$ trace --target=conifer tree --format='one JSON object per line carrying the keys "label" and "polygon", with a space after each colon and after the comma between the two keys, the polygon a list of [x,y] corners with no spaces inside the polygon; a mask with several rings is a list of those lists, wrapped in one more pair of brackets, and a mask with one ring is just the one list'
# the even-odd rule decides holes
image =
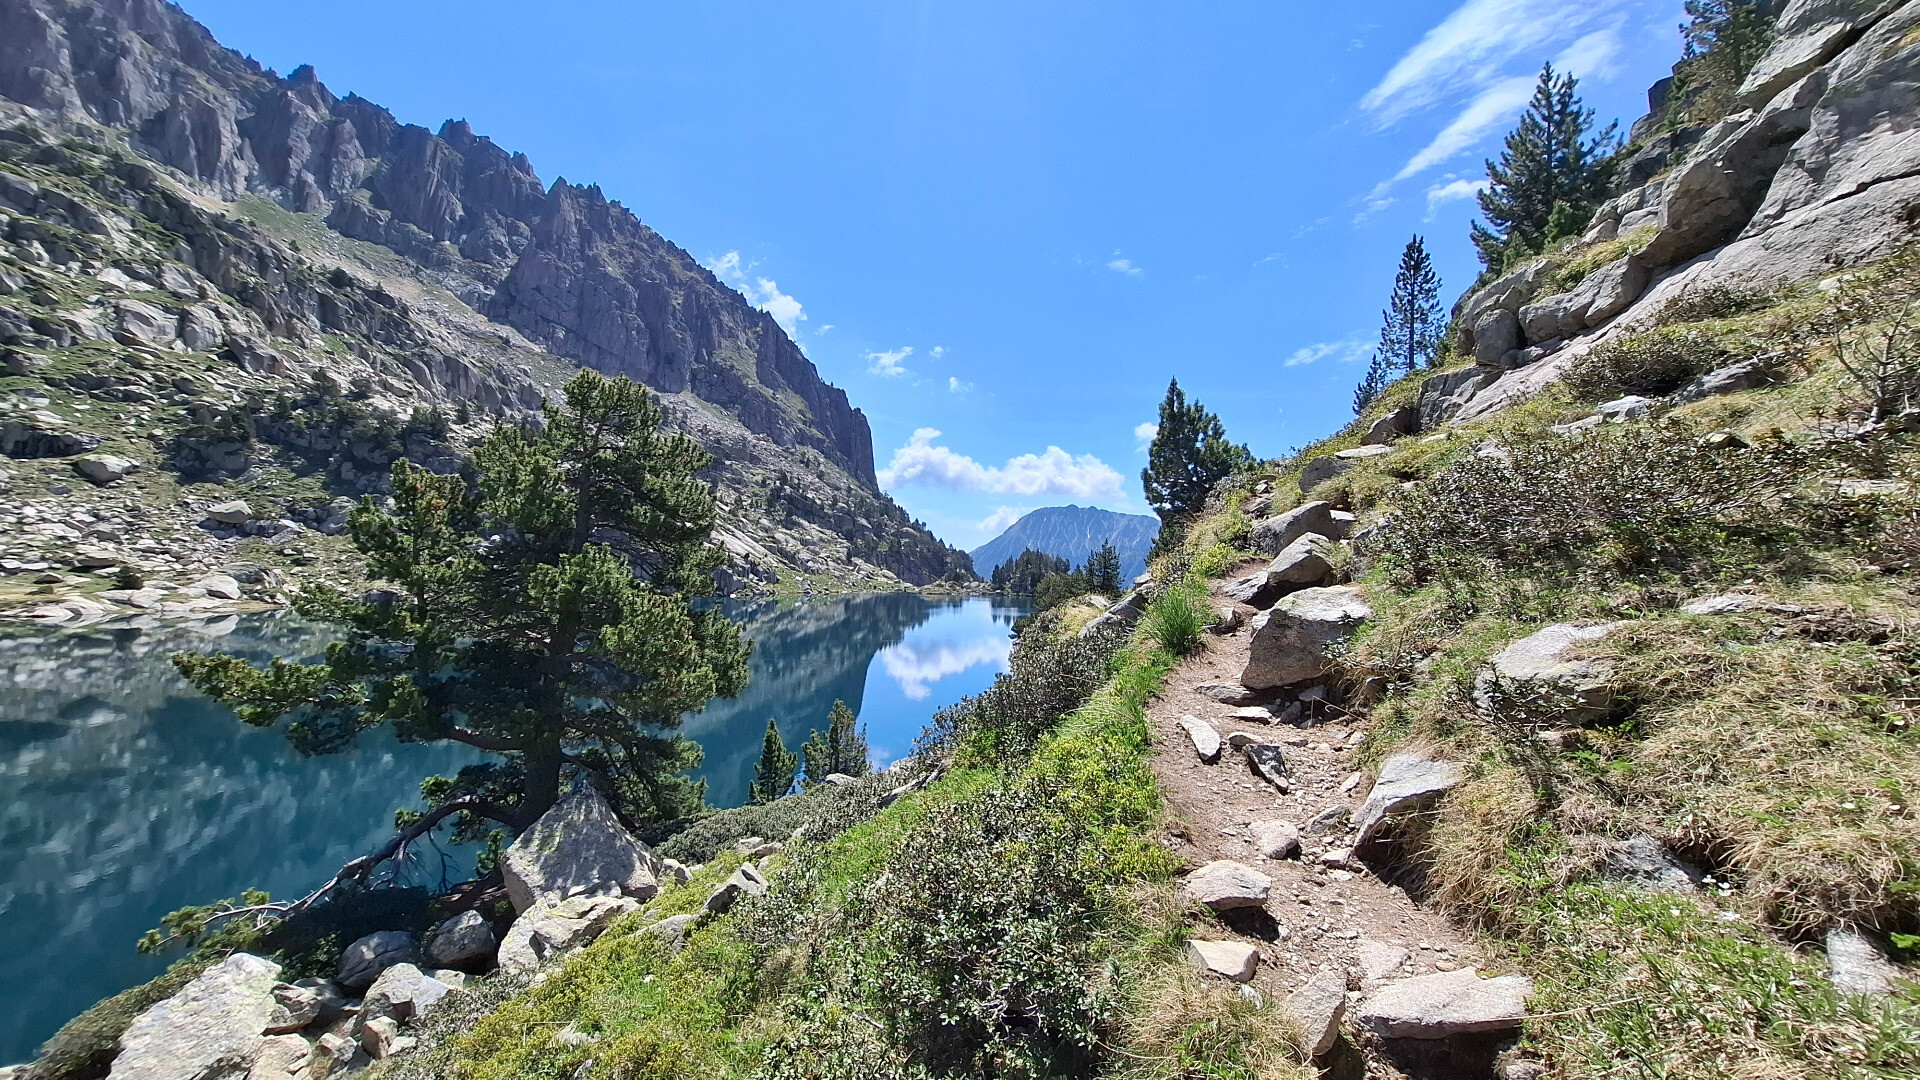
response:
{"label": "conifer tree", "polygon": [[867,775],[870,770],[868,744],[863,730],[856,729],[856,715],[843,701],[836,700],[830,711],[828,729],[824,732],[813,730],[802,747],[806,785],[810,787],[822,782],[827,776],[837,773],[855,777]]}
{"label": "conifer tree", "polygon": [[1383,322],[1376,360],[1385,360],[1388,369],[1410,373],[1433,364],[1445,327],[1445,322],[1439,297],[1441,284],[1421,236],[1415,235],[1405,247],[1390,295],[1389,305],[1383,312]]}
{"label": "conifer tree", "polygon": [[1175,379],[1171,383],[1159,410],[1158,430],[1148,452],[1149,461],[1141,476],[1147,500],[1165,523],[1186,520],[1200,510],[1208,494],[1220,480],[1251,463],[1252,458],[1246,446],[1229,442],[1219,416],[1208,412],[1199,401],[1189,402]]}
{"label": "conifer tree", "polygon": [[[1485,162],[1490,186],[1477,197],[1487,224],[1473,223],[1471,237],[1485,266],[1496,272],[1527,256],[1542,251],[1549,242],[1584,229],[1594,207],[1604,198],[1611,175],[1610,154],[1614,144],[1614,125],[1589,140],[1594,115],[1575,93],[1578,81],[1571,76],[1556,76],[1551,64],[1544,65],[1533,96],[1517,127],[1507,136],[1498,162]],[[1556,207],[1566,206],[1556,219]]]}
{"label": "conifer tree", "polygon": [[787,750],[774,719],[770,718],[763,741],[763,751],[755,772],[755,778],[749,788],[750,801],[757,804],[771,802],[788,794],[794,786],[799,768],[799,757]]}
{"label": "conifer tree", "polygon": [[1120,589],[1120,560],[1117,550],[1109,540],[1089,556],[1084,572],[1089,590],[1109,597],[1116,596]]}
{"label": "conifer tree", "polygon": [[1353,404],[1356,415],[1362,414],[1379,396],[1392,381],[1391,372],[1392,365],[1382,353],[1375,352],[1360,382],[1355,388]]}
{"label": "conifer tree", "polygon": [[700,746],[672,733],[686,713],[745,687],[749,644],[709,599],[719,555],[710,541],[716,503],[700,473],[712,460],[688,435],[660,431],[661,409],[644,386],[584,370],[566,384],[560,402],[545,405],[544,426],[499,425],[473,450],[472,477],[434,474],[400,459],[392,468],[392,512],[365,498],[350,518],[351,539],[382,589],[363,598],[325,587],[302,592],[295,610],[340,629],[322,664],[275,661],[263,669],[233,655],[175,656],[174,663],[197,688],[230,706],[250,725],[283,727],[296,749],[312,755],[347,750],[361,733],[387,724],[403,742],[456,742],[487,752],[496,759],[422,782],[425,810],[398,813],[401,829],[384,849],[349,865],[336,880],[360,877],[441,821],[457,816],[456,836],[479,836],[483,819],[523,829],[556,803],[570,777],[585,776],[632,821],[687,816],[702,807],[705,787],[684,774],[700,762]]}

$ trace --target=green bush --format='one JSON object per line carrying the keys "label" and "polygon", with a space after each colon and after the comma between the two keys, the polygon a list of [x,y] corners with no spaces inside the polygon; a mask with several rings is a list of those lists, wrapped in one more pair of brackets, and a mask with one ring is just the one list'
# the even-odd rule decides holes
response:
{"label": "green bush", "polygon": [[860,778],[848,784],[825,784],[763,804],[752,804],[718,812],[697,819],[658,844],[658,854],[690,865],[707,862],[742,838],[755,837],[784,841],[803,828],[807,835],[825,836],[871,815],[886,792],[910,779],[913,773],[888,773]]}
{"label": "green bush", "polygon": [[1094,642],[1075,639],[1062,640],[1031,633],[1023,635],[1012,652],[1008,669],[987,690],[936,713],[915,747],[916,756],[950,748],[960,748],[962,760],[996,764],[1024,760],[1038,739],[1088,698],[1106,677],[1108,649]]}
{"label": "green bush", "polygon": [[1694,328],[1675,325],[1616,339],[1596,348],[1570,366],[1562,381],[1578,401],[1600,401],[1631,394],[1653,397],[1669,394],[1700,376],[1743,358],[1722,340]]}
{"label": "green bush", "polygon": [[1688,291],[1665,302],[1659,310],[1657,320],[1661,326],[1721,318],[1752,312],[1770,306],[1774,301],[1768,294],[1753,290],[1717,285]]}
{"label": "green bush", "polygon": [[1205,602],[1205,594],[1200,587],[1183,585],[1167,590],[1151,604],[1143,620],[1147,638],[1171,657],[1179,658],[1191,653],[1199,644],[1202,635],[1212,617]]}

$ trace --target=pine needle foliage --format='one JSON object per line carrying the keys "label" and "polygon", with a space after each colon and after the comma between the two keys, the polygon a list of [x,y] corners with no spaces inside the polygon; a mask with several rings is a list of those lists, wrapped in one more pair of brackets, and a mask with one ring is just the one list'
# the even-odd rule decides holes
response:
{"label": "pine needle foliage", "polygon": [[1485,162],[1489,185],[1477,198],[1487,224],[1473,223],[1471,237],[1484,265],[1495,273],[1531,254],[1541,252],[1550,241],[1583,230],[1593,207],[1605,198],[1612,175],[1610,155],[1616,141],[1613,125],[1589,139],[1595,114],[1576,95],[1577,80],[1570,75],[1557,75],[1550,63],[1544,66],[1532,97],[1517,127],[1507,136],[1499,160]]}
{"label": "pine needle foliage", "polygon": [[703,602],[712,596],[714,498],[698,474],[712,459],[691,437],[660,431],[661,410],[644,386],[584,371],[568,382],[539,425],[497,427],[473,452],[471,475],[436,475],[402,460],[393,466],[391,511],[365,498],[350,519],[351,538],[382,588],[359,598],[322,586],[302,593],[296,610],[340,631],[322,664],[275,661],[264,670],[231,655],[177,656],[174,663],[197,688],[231,707],[250,725],[283,728],[298,751],[314,755],[345,750],[365,731],[388,725],[403,742],[458,742],[493,754],[496,760],[422,782],[427,811],[400,813],[403,840],[457,814],[462,830],[478,836],[480,818],[524,828],[555,803],[569,774],[584,773],[634,821],[684,816],[702,807],[705,786],[683,775],[700,761],[700,747],[672,733],[686,713],[745,687],[749,647],[734,624]]}
{"label": "pine needle foliage", "polygon": [[1147,499],[1165,523],[1184,520],[1199,512],[1215,483],[1252,463],[1252,456],[1245,445],[1228,441],[1222,420],[1196,400],[1190,403],[1175,379],[1171,382],[1159,410],[1158,429],[1148,451],[1149,461],[1141,476]]}
{"label": "pine needle foliage", "polygon": [[1385,360],[1389,370],[1410,373],[1433,365],[1446,325],[1440,298],[1441,283],[1421,236],[1414,235],[1403,251],[1383,320],[1376,358]]}
{"label": "pine needle foliage", "polygon": [[768,803],[785,796],[793,789],[799,769],[799,756],[787,750],[774,719],[770,717],[763,741],[763,751],[755,771],[755,777],[749,787],[749,800],[755,804]]}
{"label": "pine needle foliage", "polygon": [[854,777],[866,776],[870,771],[869,748],[863,729],[858,728],[856,714],[842,701],[836,700],[830,711],[827,731],[813,730],[802,747],[806,785],[810,787],[824,781],[827,776],[838,774]]}

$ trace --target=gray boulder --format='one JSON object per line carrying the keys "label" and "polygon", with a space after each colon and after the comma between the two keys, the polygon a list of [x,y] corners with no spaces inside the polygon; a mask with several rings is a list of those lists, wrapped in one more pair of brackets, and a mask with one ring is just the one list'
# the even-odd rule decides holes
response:
{"label": "gray boulder", "polygon": [[527,912],[540,899],[559,900],[581,895],[621,895],[644,901],[657,894],[659,862],[651,849],[628,832],[599,793],[589,785],[583,785],[559,801],[510,845],[501,863],[507,894],[519,912]]}
{"label": "gray boulder", "polygon": [[1646,289],[1650,276],[1647,266],[1636,257],[1627,256],[1595,271],[1569,292],[1549,297],[1521,309],[1519,314],[1527,341],[1537,343],[1566,338],[1577,332],[1600,324],[1626,310]]}
{"label": "gray boulder", "polygon": [[1847,993],[1878,995],[1889,995],[1892,990],[1892,980],[1900,975],[1898,969],[1888,962],[1871,938],[1853,928],[1835,927],[1828,931],[1825,942],[1830,978],[1836,988]]}
{"label": "gray boulder", "polygon": [[243,500],[231,500],[210,506],[203,512],[206,518],[217,523],[229,525],[241,525],[254,520],[255,515],[248,503]]}
{"label": "gray boulder", "polygon": [[1525,976],[1512,975],[1482,980],[1472,967],[1411,978],[1384,985],[1361,1004],[1358,1021],[1384,1038],[1438,1039],[1479,1032],[1508,1030],[1522,1025],[1531,984]]}
{"label": "gray boulder", "polygon": [[1595,413],[1614,423],[1621,423],[1645,419],[1652,415],[1655,402],[1650,399],[1637,395],[1628,395],[1595,406]]}
{"label": "gray boulder", "polygon": [[1282,1011],[1301,1032],[1303,1046],[1311,1057],[1319,1057],[1332,1049],[1338,1039],[1346,1005],[1347,980],[1344,973],[1334,970],[1324,970],[1317,973],[1303,986],[1291,993],[1282,1004]]}
{"label": "gray boulder", "polygon": [[1503,355],[1523,344],[1521,318],[1514,310],[1495,308],[1482,312],[1472,325],[1473,353],[1476,364],[1497,365]]}
{"label": "gray boulder", "polygon": [[247,1080],[299,1080],[306,1076],[313,1051],[306,1039],[294,1034],[273,1034],[263,1039],[261,1049],[246,1076]]}
{"label": "gray boulder", "polygon": [[356,1021],[362,1026],[378,1017],[389,1017],[397,1021],[405,1021],[426,1014],[454,988],[427,975],[411,962],[392,965],[382,972],[365,994]]}
{"label": "gray boulder", "polygon": [[497,962],[502,971],[515,972],[531,971],[561,955],[589,944],[603,934],[616,920],[640,908],[639,902],[626,897],[591,894],[559,899],[541,898],[519,916],[504,936],[497,953]]}
{"label": "gray boulder", "polygon": [[1253,821],[1249,827],[1257,849],[1263,857],[1271,859],[1284,859],[1299,855],[1301,848],[1300,832],[1293,823],[1279,820]]}
{"label": "gray boulder", "polygon": [[1349,585],[1306,589],[1282,598],[1271,610],[1253,619],[1248,662],[1241,676],[1241,684],[1253,690],[1273,689],[1316,679],[1327,673],[1334,648],[1348,640],[1373,613],[1360,590]]}
{"label": "gray boulder", "polygon": [[57,430],[22,421],[10,420],[0,424],[0,452],[10,457],[28,459],[70,456],[87,452],[98,447],[102,441],[101,437],[89,433]]}
{"label": "gray boulder", "polygon": [[758,897],[765,894],[769,886],[764,876],[750,864],[744,864],[710,895],[704,906],[704,910],[711,914],[723,914],[731,909],[742,895]]}
{"label": "gray boulder", "polygon": [[662,919],[643,928],[638,932],[640,935],[653,937],[664,943],[670,952],[676,952],[684,947],[688,935],[699,918],[698,914],[683,914]]}
{"label": "gray boulder", "polygon": [[1646,835],[1635,835],[1615,846],[1602,866],[1602,873],[1605,877],[1652,891],[1683,892],[1694,891],[1703,877],[1702,871],[1674,857],[1658,840]]}
{"label": "gray boulder", "polygon": [[140,464],[130,459],[111,454],[96,454],[77,458],[73,463],[76,471],[95,484],[103,486],[119,481],[140,468]]}
{"label": "gray boulder", "polygon": [[1502,374],[1501,368],[1476,364],[1430,376],[1423,383],[1417,400],[1421,430],[1436,430],[1461,413],[1476,394],[1499,379]]}
{"label": "gray boulder", "polygon": [[1190,963],[1204,973],[1218,975],[1235,982],[1245,982],[1251,979],[1257,970],[1260,958],[1257,948],[1243,942],[1188,939],[1187,944],[1187,958]]}
{"label": "gray boulder", "polygon": [[323,1000],[315,990],[291,984],[281,983],[274,986],[271,992],[276,1005],[264,1029],[267,1035],[280,1035],[298,1032],[319,1019],[323,1011]]}
{"label": "gray boulder", "polygon": [[470,910],[441,922],[432,932],[426,944],[426,959],[435,966],[461,970],[481,971],[491,964],[498,944],[491,926],[477,911]]}
{"label": "gray boulder", "polygon": [[1344,534],[1333,518],[1334,509],[1331,503],[1323,501],[1310,501],[1285,512],[1265,519],[1253,525],[1250,531],[1249,543],[1253,550],[1268,556],[1276,556],[1303,535],[1311,533],[1337,537]]}
{"label": "gray boulder", "polygon": [[121,300],[115,306],[119,339],[123,344],[153,346],[169,345],[176,337],[177,317],[143,302],[134,300]]}
{"label": "gray boulder", "polygon": [[1573,724],[1604,718],[1612,707],[1611,666],[1603,660],[1574,658],[1569,655],[1579,646],[1603,638],[1621,623],[1583,625],[1564,623],[1551,625],[1506,646],[1492,657],[1487,667],[1477,675],[1473,694],[1476,704],[1489,715],[1505,715],[1542,723]]}
{"label": "gray boulder", "polygon": [[1771,365],[1761,359],[1752,359],[1722,367],[1697,378],[1672,395],[1674,403],[1686,403],[1717,395],[1752,389],[1772,384],[1777,378]]}
{"label": "gray boulder", "polygon": [[1417,751],[1403,750],[1391,754],[1383,761],[1377,778],[1354,822],[1354,846],[1357,850],[1372,841],[1382,825],[1399,815],[1427,809],[1445,793],[1465,781],[1465,770],[1457,763],[1435,760]]}
{"label": "gray boulder", "polygon": [[400,963],[417,963],[419,956],[415,935],[403,931],[381,931],[357,939],[343,951],[335,980],[341,986],[354,991],[364,990],[387,968]]}
{"label": "gray boulder", "polygon": [[1211,764],[1218,761],[1222,747],[1221,738],[1217,730],[1204,721],[1189,715],[1181,718],[1178,724],[1184,729],[1201,761]]}
{"label": "gray boulder", "polygon": [[1270,893],[1272,882],[1268,876],[1240,863],[1228,860],[1215,860],[1189,873],[1183,885],[1184,893],[1195,901],[1219,911],[1263,907]]}
{"label": "gray boulder", "polygon": [[1264,571],[1268,585],[1284,587],[1309,587],[1324,584],[1333,574],[1331,561],[1336,549],[1336,543],[1327,536],[1314,532],[1308,532],[1298,537],[1280,552]]}
{"label": "gray boulder", "polygon": [[119,1038],[120,1051],[111,1067],[110,1080],[207,1080],[244,1077],[260,1053],[276,1005],[272,991],[278,980],[280,965],[248,953],[237,953],[204,971],[176,995],[158,1003],[133,1020]]}
{"label": "gray boulder", "polygon": [[1418,433],[1420,429],[1420,415],[1417,406],[1408,405],[1386,412],[1373,423],[1362,438],[1363,445],[1387,445],[1402,437]]}
{"label": "gray boulder", "polygon": [[1299,483],[1299,489],[1303,494],[1323,483],[1345,472],[1352,467],[1353,461],[1334,455],[1326,455],[1311,459],[1303,466]]}
{"label": "gray boulder", "polygon": [[1859,32],[1887,13],[1889,6],[1880,0],[1794,0],[1784,5],[1775,22],[1773,43],[1756,63],[1736,93],[1737,105],[1755,110],[1764,106],[1778,93],[1837,56],[1843,48],[1855,40]]}
{"label": "gray boulder", "polygon": [[307,1080],[325,1080],[328,1076],[348,1071],[359,1050],[358,1044],[344,1034],[333,1032],[322,1033],[312,1046],[307,1068]]}

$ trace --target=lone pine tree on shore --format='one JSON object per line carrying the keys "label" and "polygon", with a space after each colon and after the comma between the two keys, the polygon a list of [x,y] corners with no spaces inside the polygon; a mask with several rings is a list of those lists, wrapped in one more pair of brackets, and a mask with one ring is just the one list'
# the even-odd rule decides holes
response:
{"label": "lone pine tree on shore", "polygon": [[839,774],[856,777],[867,775],[870,770],[868,744],[863,730],[857,729],[855,713],[842,701],[836,700],[830,711],[827,731],[813,730],[802,747],[806,785],[810,787],[823,782],[828,775]]}
{"label": "lone pine tree on shore", "polygon": [[334,881],[360,877],[439,823],[454,816],[457,836],[478,837],[487,821],[523,829],[554,805],[570,775],[584,775],[632,822],[679,817],[701,809],[705,787],[684,774],[701,760],[700,747],[674,732],[685,713],[745,688],[749,645],[710,599],[719,552],[710,542],[716,502],[699,473],[712,459],[691,437],[660,431],[661,409],[643,386],[583,370],[544,411],[544,426],[499,425],[472,452],[472,476],[438,475],[401,460],[393,466],[391,512],[364,498],[350,518],[351,539],[382,588],[361,599],[330,588],[309,588],[296,601],[296,610],[341,632],[318,665],[277,659],[263,669],[232,655],[176,656],[173,662],[197,688],[230,706],[250,725],[283,728],[301,753],[322,754],[348,749],[360,733],[388,725],[403,742],[455,742],[487,752],[493,760],[422,781],[425,810],[401,812],[399,833],[382,850],[351,863]]}
{"label": "lone pine tree on shore", "polygon": [[1148,451],[1149,460],[1141,475],[1146,498],[1165,524],[1181,523],[1198,513],[1215,484],[1253,461],[1247,447],[1228,441],[1222,421],[1196,400],[1190,403],[1175,378],[1159,408],[1158,429]]}
{"label": "lone pine tree on shore", "polygon": [[1556,75],[1551,63],[1544,65],[1532,97],[1516,128],[1507,135],[1498,161],[1486,161],[1488,187],[1477,196],[1486,224],[1474,222],[1470,235],[1484,265],[1496,273],[1526,256],[1542,252],[1549,243],[1583,230],[1611,183],[1614,125],[1588,139],[1594,115],[1576,94],[1577,80],[1570,75]]}
{"label": "lone pine tree on shore", "polygon": [[764,735],[762,755],[756,767],[755,776],[749,787],[749,801],[756,804],[771,802],[788,794],[795,784],[799,768],[799,756],[787,750],[774,719],[770,718]]}
{"label": "lone pine tree on shore", "polygon": [[1391,370],[1410,373],[1433,364],[1445,329],[1445,318],[1440,300],[1441,283],[1421,236],[1415,235],[1404,248],[1387,306],[1382,313],[1382,323],[1377,356],[1386,360]]}

